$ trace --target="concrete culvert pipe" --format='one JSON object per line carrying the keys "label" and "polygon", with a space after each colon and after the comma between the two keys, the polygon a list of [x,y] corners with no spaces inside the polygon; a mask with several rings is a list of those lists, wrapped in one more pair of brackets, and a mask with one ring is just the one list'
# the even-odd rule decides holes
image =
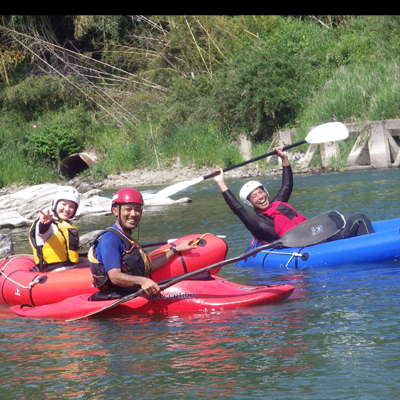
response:
{"label": "concrete culvert pipe", "polygon": [[70,179],[74,178],[78,174],[89,168],[92,163],[97,161],[97,157],[89,153],[85,153],[77,153],[69,155],[60,162],[59,171],[62,175]]}

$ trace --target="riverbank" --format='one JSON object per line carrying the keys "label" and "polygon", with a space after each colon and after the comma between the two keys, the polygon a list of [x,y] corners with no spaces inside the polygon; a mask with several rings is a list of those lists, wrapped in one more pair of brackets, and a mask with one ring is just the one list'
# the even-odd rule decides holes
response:
{"label": "riverbank", "polygon": [[[91,189],[109,189],[130,186],[138,188],[148,186],[168,185],[193,179],[207,175],[219,168],[217,167],[203,167],[199,169],[193,168],[183,167],[181,168],[168,168],[156,171],[152,171],[144,169],[136,169],[107,176],[107,178],[100,182],[95,182],[87,177],[76,177],[70,180],[61,181],[52,183],[71,185],[77,188],[81,193]],[[261,167],[257,164],[250,164],[245,166],[234,169],[225,173],[226,179],[240,179],[251,178],[260,179],[263,177],[275,176],[281,174],[281,167],[277,166],[270,168]],[[312,174],[319,173],[338,172],[333,168],[305,168],[301,169],[294,167],[293,174]],[[0,195],[14,193],[29,186],[15,184],[6,187],[0,188]]]}
{"label": "riverbank", "polygon": [[[119,174],[110,175],[101,182],[91,183],[82,179],[77,177],[69,181],[70,184],[76,187],[81,191],[93,188],[102,189],[117,188],[126,186],[130,186],[138,188],[146,186],[171,185],[175,183],[195,179],[209,174],[218,169],[217,167],[213,168],[202,168],[198,169],[184,167],[186,168],[173,168],[156,171],[138,170],[126,171]],[[261,168],[257,165],[249,165],[234,169],[225,173],[226,179],[240,179],[251,178],[260,179],[264,177],[281,175],[281,167],[277,166],[273,168]],[[302,170],[294,168],[293,174],[302,174],[328,172],[335,172],[335,169],[315,168],[307,168]]]}
{"label": "riverbank", "polygon": [[[109,176],[101,182],[93,183],[92,184],[77,177],[69,181],[69,184],[79,187],[83,187],[87,185],[93,188],[110,188],[126,186],[140,187],[145,186],[167,185],[185,181],[208,175],[220,167],[203,167],[199,169],[185,167],[183,168],[170,168],[156,171],[140,170],[132,170]],[[263,178],[262,177],[281,175],[282,170],[281,166],[275,166],[271,168],[261,167],[257,164],[250,164],[225,172],[226,179]],[[320,173],[337,172],[337,168],[325,168],[321,167],[309,168],[300,168],[294,165],[293,170],[293,175],[304,174],[311,174]]]}

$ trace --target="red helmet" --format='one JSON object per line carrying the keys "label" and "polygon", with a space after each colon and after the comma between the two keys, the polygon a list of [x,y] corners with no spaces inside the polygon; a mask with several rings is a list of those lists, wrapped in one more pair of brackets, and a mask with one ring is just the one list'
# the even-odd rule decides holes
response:
{"label": "red helmet", "polygon": [[142,195],[137,189],[131,188],[125,188],[119,190],[113,195],[112,200],[112,204],[114,204],[137,203],[143,206],[144,204]]}

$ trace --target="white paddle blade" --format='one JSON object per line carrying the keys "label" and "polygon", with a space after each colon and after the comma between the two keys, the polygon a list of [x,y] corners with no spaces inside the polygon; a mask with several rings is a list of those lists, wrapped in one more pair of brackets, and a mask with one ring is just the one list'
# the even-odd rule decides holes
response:
{"label": "white paddle blade", "polygon": [[310,131],[305,139],[306,143],[316,144],[328,142],[332,142],[340,140],[343,140],[347,138],[349,134],[347,127],[343,123],[339,122],[332,122],[323,124],[316,127]]}
{"label": "white paddle blade", "polygon": [[203,177],[200,177],[189,181],[179,182],[175,184],[168,186],[155,194],[155,197],[162,198],[166,198],[184,189],[200,182],[203,181]]}

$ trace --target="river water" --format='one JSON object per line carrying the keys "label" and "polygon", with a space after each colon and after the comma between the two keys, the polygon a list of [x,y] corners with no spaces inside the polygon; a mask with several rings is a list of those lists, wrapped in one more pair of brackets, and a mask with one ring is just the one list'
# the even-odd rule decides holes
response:
{"label": "river water", "polygon": [[[291,283],[296,289],[289,299],[277,304],[217,313],[160,317],[143,315],[138,317],[83,320],[70,323],[48,320],[28,320],[13,315],[7,307],[0,306],[0,399],[196,399],[200,398],[255,399],[397,399],[400,394],[400,314],[399,310],[400,288],[399,262],[291,271],[276,269],[268,271],[257,268],[241,268],[231,264],[223,267],[220,275],[231,281],[244,284]],[[290,203],[308,218],[329,210],[337,210],[347,217],[357,212],[363,212],[373,220],[400,218],[399,169],[295,176],[295,186]],[[174,198],[189,196],[194,202],[145,210],[138,240],[143,243],[179,237],[193,233],[211,233],[225,236],[229,247],[228,258],[243,253],[252,238],[226,206],[213,180],[203,182],[176,194]],[[111,216],[77,221],[81,234],[110,225],[113,221]],[[25,229],[12,233],[16,253],[30,252]],[[280,177],[263,180],[272,196],[279,190],[281,181]],[[236,195],[246,179],[227,181],[228,185]],[[141,189],[157,191],[164,186],[155,186]],[[110,197],[115,190],[108,190],[104,194]]]}

